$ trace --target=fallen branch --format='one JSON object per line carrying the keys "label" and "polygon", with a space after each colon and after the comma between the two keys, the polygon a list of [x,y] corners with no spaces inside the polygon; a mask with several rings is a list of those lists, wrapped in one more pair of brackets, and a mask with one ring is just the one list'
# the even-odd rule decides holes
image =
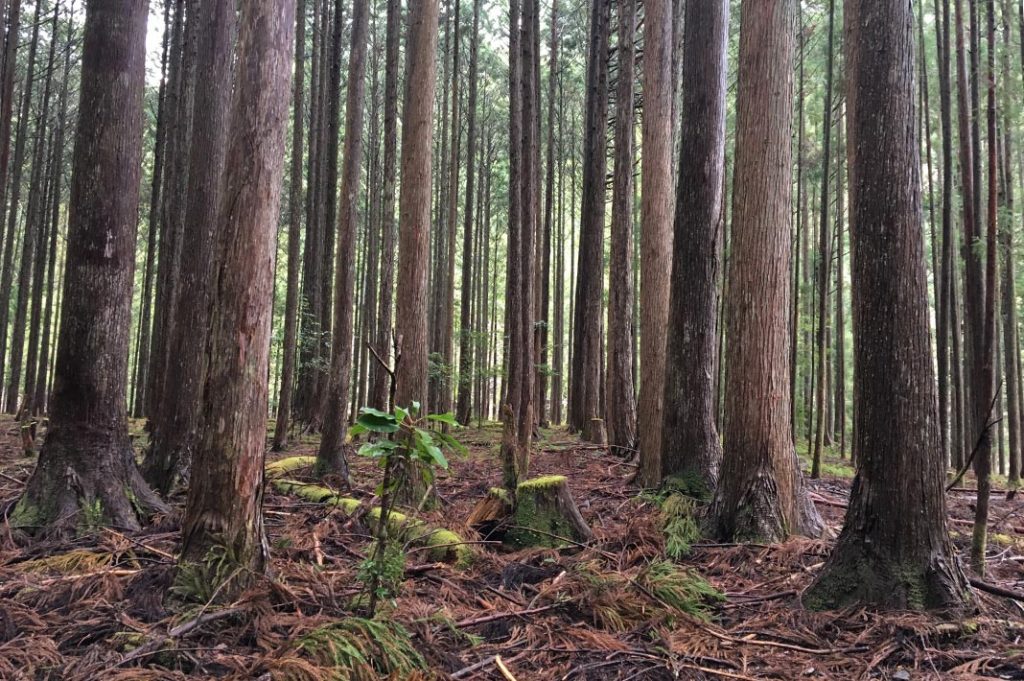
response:
{"label": "fallen branch", "polygon": [[974,577],[970,577],[968,582],[977,589],[995,595],[1022,602],[1024,602],[1024,593],[998,586]]}
{"label": "fallen branch", "polygon": [[232,607],[213,612],[202,614],[169,630],[166,635],[153,638],[148,642],[135,649],[123,658],[116,666],[126,665],[137,659],[150,655],[160,650],[167,644],[186,635],[195,629],[210,622],[230,617],[245,611],[245,607]]}
{"label": "fallen branch", "polygon": [[491,622],[512,617],[520,617],[535,614],[552,610],[560,606],[560,603],[524,610],[512,612],[498,613],[482,617],[465,620],[456,623],[454,626],[458,628],[463,628]]}

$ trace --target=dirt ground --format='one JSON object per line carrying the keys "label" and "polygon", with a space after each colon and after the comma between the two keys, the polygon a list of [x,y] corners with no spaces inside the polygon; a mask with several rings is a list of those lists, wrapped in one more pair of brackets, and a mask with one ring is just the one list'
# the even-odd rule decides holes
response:
{"label": "dirt ground", "polygon": [[[914,613],[879,614],[861,610],[815,614],[801,608],[799,597],[825,560],[831,541],[798,539],[774,546],[696,544],[675,566],[665,564],[664,516],[657,497],[632,485],[633,467],[624,459],[579,444],[560,431],[545,431],[535,449],[532,474],[564,474],[596,540],[585,546],[505,552],[464,525],[475,504],[500,480],[497,425],[459,432],[471,452],[438,479],[441,508],[421,515],[431,525],[456,531],[474,554],[469,564],[431,563],[426,552],[410,546],[398,597],[384,603],[381,624],[354,619],[365,600],[358,574],[371,538],[365,517],[380,473],[374,462],[353,457],[354,496],[367,502],[356,514],[268,489],[265,509],[274,572],[232,604],[191,603],[173,588],[179,519],[165,517],[134,537],[110,530],[61,542],[25,542],[4,522],[0,528],[0,679],[412,679],[619,680],[706,679],[1024,679],[1024,603],[978,591],[978,612],[956,620]],[[1018,592],[1024,587],[1024,501],[993,498],[989,583]],[[6,416],[0,422],[0,511],[9,512],[34,464],[21,451],[17,425]],[[690,613],[674,605],[676,592],[659,590],[654,568],[679,576],[702,575],[722,597],[698,597],[698,608]],[[838,532],[850,481],[843,476],[810,482],[816,503],[834,532]],[[966,552],[974,496],[967,490],[948,494],[956,545]],[[282,456],[311,455],[316,441],[308,438]],[[296,470],[288,477],[306,479],[309,471]],[[842,476],[842,466],[826,468]]]}

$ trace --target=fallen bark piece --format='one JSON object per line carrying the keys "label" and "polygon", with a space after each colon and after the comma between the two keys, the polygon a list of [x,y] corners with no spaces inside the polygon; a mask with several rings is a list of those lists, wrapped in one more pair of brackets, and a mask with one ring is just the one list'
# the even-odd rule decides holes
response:
{"label": "fallen bark piece", "polygon": [[[388,530],[390,535],[411,545],[428,549],[429,560],[466,564],[472,560],[473,550],[456,534],[446,529],[433,527],[423,521],[392,510],[388,515]],[[273,480],[273,486],[278,492],[296,496],[310,502],[325,504],[337,508],[347,515],[354,515],[363,505],[360,500],[336,494],[333,490],[319,485],[284,479]],[[380,507],[369,508],[366,516],[374,526],[379,522],[381,511]]]}

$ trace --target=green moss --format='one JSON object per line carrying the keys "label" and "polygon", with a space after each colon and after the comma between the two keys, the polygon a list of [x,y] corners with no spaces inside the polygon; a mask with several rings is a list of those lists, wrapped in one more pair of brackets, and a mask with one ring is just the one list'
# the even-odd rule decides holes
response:
{"label": "green moss", "polygon": [[499,499],[507,504],[510,504],[509,496],[507,490],[503,488],[499,487],[492,487],[489,491],[490,495]]}
{"label": "green moss", "polygon": [[[472,561],[472,551],[456,533],[444,529],[434,528],[419,519],[411,519],[399,512],[392,510],[388,517],[388,530],[391,535],[397,536],[412,544],[430,549],[427,553],[431,560],[444,561],[454,558],[457,564],[465,565]],[[347,515],[354,515],[362,505],[361,500],[338,495],[326,487],[289,480],[274,480],[273,485],[282,494],[290,494],[314,503],[320,503],[337,508]],[[367,513],[367,517],[375,526],[380,522],[381,507],[373,507]]]}
{"label": "green moss", "polygon": [[817,611],[836,609],[865,602],[893,605],[912,610],[924,610],[931,606],[926,576],[919,568],[895,564],[880,565],[874,561],[862,559],[830,564],[828,570],[804,594],[803,603],[806,608]]}
{"label": "green moss", "polygon": [[519,484],[517,489],[522,491],[548,489],[557,487],[568,482],[565,476],[551,475],[540,477],[525,481]]}
{"label": "green moss", "polygon": [[39,506],[28,500],[27,495],[22,495],[15,506],[8,519],[9,524],[15,528],[21,528],[28,529],[40,527],[44,524],[45,520],[44,512]]}
{"label": "green moss", "polygon": [[280,477],[286,474],[305,468],[309,467],[315,464],[315,457],[309,456],[296,456],[282,459],[266,464],[266,473],[267,477],[272,478]]}
{"label": "green moss", "polygon": [[101,500],[97,498],[89,502],[83,503],[80,516],[79,531],[83,533],[89,533],[100,527],[106,525],[104,512]]}
{"label": "green moss", "polygon": [[667,477],[663,483],[663,490],[670,492],[677,492],[697,499],[701,501],[706,501],[710,500],[711,492],[704,477],[698,472],[693,470],[687,470]]}

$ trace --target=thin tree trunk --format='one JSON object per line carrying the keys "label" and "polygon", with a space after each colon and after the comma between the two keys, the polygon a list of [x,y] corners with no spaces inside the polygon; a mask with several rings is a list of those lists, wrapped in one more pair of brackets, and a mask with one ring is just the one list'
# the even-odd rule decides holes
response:
{"label": "thin tree trunk", "polygon": [[365,100],[365,80],[368,39],[369,12],[367,0],[355,0],[353,7],[353,26],[347,84],[345,144],[338,229],[337,261],[335,267],[334,321],[329,390],[322,437],[317,456],[316,471],[321,474],[332,473],[348,480],[348,467],[344,451],[351,376],[353,344],[354,274],[355,235],[359,219],[357,203],[360,188]]}

